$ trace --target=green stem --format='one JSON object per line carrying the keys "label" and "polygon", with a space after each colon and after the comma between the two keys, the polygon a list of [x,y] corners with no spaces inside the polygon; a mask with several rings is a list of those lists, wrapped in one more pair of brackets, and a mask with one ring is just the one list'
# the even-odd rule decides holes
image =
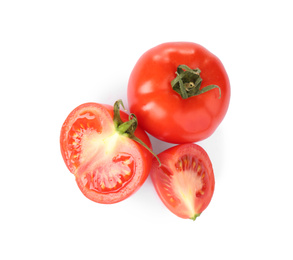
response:
{"label": "green stem", "polygon": [[123,100],[119,100],[115,102],[114,107],[114,116],[113,120],[116,131],[120,133],[118,134],[124,135],[133,140],[141,145],[146,149],[158,160],[159,164],[161,167],[161,163],[157,155],[141,140],[134,135],[134,133],[138,125],[138,121],[135,115],[134,114],[130,114],[129,116],[129,120],[125,122],[123,122],[120,116],[120,105],[122,106],[125,111],[125,109],[124,105],[122,101]]}
{"label": "green stem", "polygon": [[137,126],[137,120],[134,114],[130,114],[129,119],[129,121],[124,122],[123,123],[121,119],[121,123],[118,125],[117,124],[116,130],[121,134],[128,133],[134,133],[135,130]]}
{"label": "green stem", "polygon": [[205,87],[201,89],[202,78],[200,76],[201,71],[197,68],[198,69],[190,69],[188,66],[184,65],[179,65],[177,68],[176,74],[176,78],[171,81],[171,85],[174,91],[175,91],[180,94],[183,99],[186,99],[193,96],[199,95],[215,88],[219,88],[219,98],[221,98],[221,90],[219,86],[215,85],[210,85]]}
{"label": "green stem", "polygon": [[193,221],[197,220],[195,219],[201,215],[201,213],[198,214],[195,214],[194,216],[189,219],[192,219]]}
{"label": "green stem", "polygon": [[114,116],[113,120],[115,128],[118,129],[118,128],[122,123],[123,125],[123,122],[120,116],[120,104],[125,111],[125,109],[124,105],[122,101],[123,100],[117,100],[114,104]]}

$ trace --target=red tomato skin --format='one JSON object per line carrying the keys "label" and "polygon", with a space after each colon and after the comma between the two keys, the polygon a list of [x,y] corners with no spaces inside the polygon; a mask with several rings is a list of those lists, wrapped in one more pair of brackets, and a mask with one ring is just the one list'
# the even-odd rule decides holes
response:
{"label": "red tomato skin", "polygon": [[[223,65],[219,59],[205,48],[198,44],[189,42],[172,42],[159,45],[149,50],[143,54],[137,62],[130,76],[128,84],[128,101],[130,112],[136,114],[141,127],[146,131],[155,137],[166,142],[179,144],[184,143],[196,142],[207,138],[215,131],[225,116],[228,109],[230,98],[230,85],[228,76]],[[219,89],[214,89],[199,95],[184,99],[176,92],[171,88],[171,81],[176,77],[175,73],[178,66],[183,64],[193,69],[199,68],[201,72],[202,83],[201,88],[212,84],[217,85],[221,88],[221,98],[219,98]]]}
{"label": "red tomato skin", "polygon": [[[176,170],[175,164],[181,156],[186,155],[197,157],[203,164],[206,170],[207,178],[206,182],[207,182],[205,193],[201,200],[196,198],[194,207],[197,214],[201,214],[208,206],[211,201],[212,197],[214,193],[215,185],[215,179],[212,164],[210,159],[208,155],[204,149],[200,146],[196,144],[190,143],[188,144],[182,144],[174,146],[164,151],[158,155],[159,158],[163,167],[170,170],[171,174],[177,175],[183,174]],[[174,214],[181,218],[185,219],[189,219],[195,217],[183,211],[184,207],[180,203],[176,205],[172,204],[166,197],[166,193],[172,193],[172,190],[166,191],[162,181],[162,176],[165,176],[161,168],[156,160],[153,160],[153,162],[151,170],[150,175],[156,191],[159,197],[165,206]]]}
{"label": "red tomato skin", "polygon": [[[82,183],[80,174],[76,168],[71,164],[67,154],[68,149],[67,144],[68,133],[71,127],[70,122],[72,120],[77,116],[80,110],[88,108],[96,108],[100,109],[111,122],[113,122],[114,114],[113,110],[113,106],[91,102],[77,106],[70,114],[69,114],[62,126],[60,136],[60,147],[62,156],[65,163],[70,172],[75,175],[78,186],[84,195],[89,199],[95,202],[106,204],[111,204],[119,202],[129,197],[135,193],[143,184],[146,180],[149,174],[152,162],[153,155],[145,148],[136,142],[130,139],[128,140],[132,147],[134,158],[136,161],[136,165],[137,175],[132,182],[128,183],[125,188],[120,190],[116,192],[105,194],[98,194],[88,190]],[[141,140],[152,150],[152,146],[150,140],[147,134],[138,126],[135,131],[134,135]],[[128,121],[129,119],[129,115],[123,111],[120,110],[120,115],[123,122]]]}

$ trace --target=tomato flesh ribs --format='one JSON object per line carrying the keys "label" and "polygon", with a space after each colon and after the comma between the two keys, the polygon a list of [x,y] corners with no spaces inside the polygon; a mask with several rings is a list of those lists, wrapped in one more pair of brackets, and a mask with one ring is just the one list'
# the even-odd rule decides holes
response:
{"label": "tomato flesh ribs", "polygon": [[[84,174],[81,179],[83,185],[86,189],[102,193],[107,193],[119,190],[121,188],[130,180],[134,172],[134,163],[132,157],[129,155],[122,155],[117,154],[110,162],[105,162],[101,165],[97,166],[94,170],[89,171]],[[118,159],[115,157],[121,157]]]}
{"label": "tomato flesh ribs", "polygon": [[214,189],[214,177],[211,163],[206,153],[200,146],[193,144],[186,144],[173,147],[158,155],[163,165],[160,168],[154,160],[151,172],[152,180],[159,196],[163,202],[171,212],[182,218],[187,218],[196,219],[208,205],[212,197]]}
{"label": "tomato flesh ribs", "polygon": [[[64,160],[68,168],[75,176],[79,188],[86,197],[96,202],[103,203],[115,203],[125,199],[135,192],[145,181],[149,172],[152,158],[152,154],[144,147],[130,138],[132,136],[128,133],[120,133],[114,125],[114,118],[113,107],[92,103],[87,103],[78,107],[70,113],[63,125],[60,138],[61,150]],[[138,128],[132,130],[134,130],[137,137],[150,148],[151,146],[149,139],[145,132]],[[118,119],[123,123],[128,119],[128,115],[122,111],[120,111],[121,118]]]}

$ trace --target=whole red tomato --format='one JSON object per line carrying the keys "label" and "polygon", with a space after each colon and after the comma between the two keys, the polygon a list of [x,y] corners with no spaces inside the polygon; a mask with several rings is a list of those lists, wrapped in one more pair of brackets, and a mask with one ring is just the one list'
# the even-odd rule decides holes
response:
{"label": "whole red tomato", "polygon": [[68,168],[74,175],[79,188],[86,197],[96,202],[106,204],[115,203],[124,200],[138,190],[145,181],[150,171],[153,156],[152,154],[150,141],[146,133],[137,126],[137,121],[134,115],[128,115],[124,112],[119,110],[119,105],[123,105],[121,101],[117,101],[114,106],[95,103],[86,103],[81,105],[76,108],[69,114],[64,123],[61,130],[60,141],[61,151],[64,161]]}
{"label": "whole red tomato", "polygon": [[210,202],[214,193],[215,181],[212,165],[209,157],[203,148],[195,144],[182,144],[169,148],[158,155],[162,165],[160,167],[158,161],[154,160],[152,166],[150,175],[156,190],[161,200],[170,211],[181,218],[189,218],[194,220],[206,209]]}
{"label": "whole red tomato", "polygon": [[228,108],[230,97],[230,86],[227,74],[221,62],[216,56],[200,45],[189,42],[172,42],[159,45],[149,50],[140,57],[133,70],[130,76],[128,86],[128,100],[130,111],[135,113],[142,128],[155,137],[164,141],[172,143],[186,143],[200,141],[210,136],[216,129],[224,118]]}

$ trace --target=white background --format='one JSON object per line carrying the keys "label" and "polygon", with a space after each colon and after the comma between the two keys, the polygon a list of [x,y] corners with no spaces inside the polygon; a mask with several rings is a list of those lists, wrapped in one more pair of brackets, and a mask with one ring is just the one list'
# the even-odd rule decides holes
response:
{"label": "white background", "polygon": [[[0,1],[0,94],[1,118],[0,239],[0,259],[204,259],[293,259],[293,215],[292,210],[293,200],[293,151],[292,127],[293,93],[292,8],[289,1],[133,1],[10,1]],[[210,205],[195,222],[178,218],[166,209],[157,196],[149,178],[137,193],[123,202],[112,205],[100,205],[85,198],[78,189],[73,176],[67,169],[60,154],[59,137],[61,125],[71,110],[82,103],[90,101],[112,104],[121,97],[127,107],[127,84],[130,73],[138,58],[148,49],[167,41],[191,41],[203,45],[221,59],[229,75],[231,86],[231,100],[229,110],[224,120],[213,136],[199,143],[208,153],[213,163],[216,181],[216,189]],[[157,154],[170,146],[151,137],[154,149]]]}

